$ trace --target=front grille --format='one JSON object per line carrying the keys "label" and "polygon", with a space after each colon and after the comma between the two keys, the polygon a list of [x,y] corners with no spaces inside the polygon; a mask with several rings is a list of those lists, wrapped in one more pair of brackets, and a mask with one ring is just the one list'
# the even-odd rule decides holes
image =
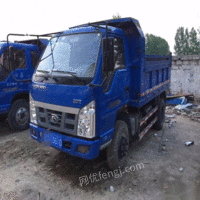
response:
{"label": "front grille", "polygon": [[[47,109],[47,116],[49,123],[50,126],[53,127],[57,127],[61,128],[62,116],[62,112],[61,112],[50,110]],[[58,119],[56,122],[52,121],[51,120],[52,116],[56,116]]]}
{"label": "front grille", "polygon": [[[67,109],[67,107],[59,108],[59,112],[58,110],[56,110],[52,109],[52,106],[45,106],[47,107],[51,107],[51,108],[51,109],[48,108],[40,107],[36,107],[37,116],[38,124],[39,126],[52,130],[58,131],[63,133],[75,135],[76,133],[78,117],[77,110],[75,110],[76,112],[76,114],[71,112],[73,112],[73,109]],[[61,110],[64,110],[64,112],[60,111]]]}

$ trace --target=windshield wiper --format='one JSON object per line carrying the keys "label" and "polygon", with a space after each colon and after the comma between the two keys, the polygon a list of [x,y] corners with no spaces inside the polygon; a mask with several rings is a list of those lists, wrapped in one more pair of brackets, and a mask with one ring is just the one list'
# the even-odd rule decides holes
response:
{"label": "windshield wiper", "polygon": [[84,80],[78,76],[77,76],[75,72],[65,71],[60,70],[56,69],[53,69],[52,72],[56,72],[65,74],[69,74],[70,75],[76,79],[83,82],[85,84],[86,83],[85,80]]}
{"label": "windshield wiper", "polygon": [[50,73],[49,72],[51,71],[43,70],[36,70],[36,72]]}
{"label": "windshield wiper", "polygon": [[[56,82],[58,81],[56,77],[53,77],[50,73],[50,71],[42,70],[36,70],[36,72],[41,72],[46,74],[44,75],[46,76],[41,76],[43,77],[47,80],[50,78],[54,79]],[[39,75],[36,73],[36,77],[37,76]]]}

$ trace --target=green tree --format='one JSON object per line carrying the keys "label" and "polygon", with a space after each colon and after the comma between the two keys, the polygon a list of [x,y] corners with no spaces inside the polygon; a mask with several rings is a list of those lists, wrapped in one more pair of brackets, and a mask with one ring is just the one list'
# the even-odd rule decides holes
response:
{"label": "green tree", "polygon": [[179,27],[177,30],[175,37],[175,45],[174,47],[176,56],[177,55],[185,55],[184,52],[186,44],[185,45],[186,38],[184,33],[184,29],[183,27]]}
{"label": "green tree", "polygon": [[187,27],[185,31],[184,40],[183,51],[185,55],[189,55],[190,53],[190,45],[189,47],[190,43],[190,37]]}
{"label": "green tree", "polygon": [[193,28],[192,28],[189,35],[190,41],[190,55],[200,55],[200,42],[198,41],[197,34],[196,30]]}
{"label": "green tree", "polygon": [[188,28],[184,29],[184,27],[179,27],[177,30],[175,37],[175,45],[174,47],[176,56],[177,55],[200,55],[200,42],[197,35],[197,32],[193,27],[190,32],[188,32]]}
{"label": "green tree", "polygon": [[146,34],[145,36],[146,40],[145,53],[147,55],[168,55],[170,53],[169,48],[168,42],[164,39],[151,34]]}
{"label": "green tree", "polygon": [[120,14],[118,12],[117,14],[112,16],[113,19],[117,19],[121,18]]}

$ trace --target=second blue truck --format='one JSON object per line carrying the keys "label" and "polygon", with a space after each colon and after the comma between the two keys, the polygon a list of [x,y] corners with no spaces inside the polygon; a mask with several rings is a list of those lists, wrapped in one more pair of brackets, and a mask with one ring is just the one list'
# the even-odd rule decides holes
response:
{"label": "second blue truck", "polygon": [[[1,41],[0,44],[0,119],[1,121],[8,118],[8,122],[12,130],[24,130],[29,128],[29,121],[30,117],[29,108],[29,86],[31,83],[32,76],[40,58],[42,54],[48,43],[48,39],[43,38],[50,38],[51,34],[38,35],[12,34],[8,34],[7,41]],[[16,36],[24,38],[28,36],[35,37],[36,39],[23,40],[12,42],[8,41],[10,36]]]}
{"label": "second blue truck", "polygon": [[134,138],[142,139],[142,138],[152,126],[157,129],[162,129],[164,121],[166,94],[170,84],[171,62],[171,54],[167,56],[149,56],[145,55],[145,38],[139,23],[136,19],[130,18],[108,20],[76,26],[53,36],[48,45],[33,76],[30,92],[30,131],[32,138],[40,142],[48,143],[52,147],[70,154],[70,155],[81,157],[85,159],[93,159],[97,157],[100,151],[106,148],[108,165],[112,170],[124,165],[126,156],[129,148],[129,142]]}

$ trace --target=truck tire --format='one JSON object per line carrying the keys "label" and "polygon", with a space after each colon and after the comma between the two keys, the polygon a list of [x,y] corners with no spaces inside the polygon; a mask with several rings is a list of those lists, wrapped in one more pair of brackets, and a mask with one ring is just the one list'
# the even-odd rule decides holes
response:
{"label": "truck tire", "polygon": [[12,130],[23,130],[28,129],[29,125],[30,116],[29,111],[29,105],[28,101],[27,101],[23,99],[18,99],[20,100],[15,101],[12,105],[8,115],[8,121],[9,125]]}
{"label": "truck tire", "polygon": [[107,159],[108,165],[110,169],[114,170],[120,167],[124,167],[124,166],[126,162],[126,156],[128,151],[129,145],[129,135],[128,126],[126,122],[121,120],[117,120],[115,124],[114,134],[113,139],[110,145],[108,146],[107,151]]}
{"label": "truck tire", "polygon": [[160,103],[158,107],[158,109],[156,113],[157,118],[158,118],[156,122],[153,127],[153,128],[157,130],[161,130],[163,128],[165,117],[165,102],[163,98],[162,100],[161,98]]}
{"label": "truck tire", "polygon": [[0,122],[2,122],[6,120],[8,115],[6,114],[1,114],[0,117]]}

